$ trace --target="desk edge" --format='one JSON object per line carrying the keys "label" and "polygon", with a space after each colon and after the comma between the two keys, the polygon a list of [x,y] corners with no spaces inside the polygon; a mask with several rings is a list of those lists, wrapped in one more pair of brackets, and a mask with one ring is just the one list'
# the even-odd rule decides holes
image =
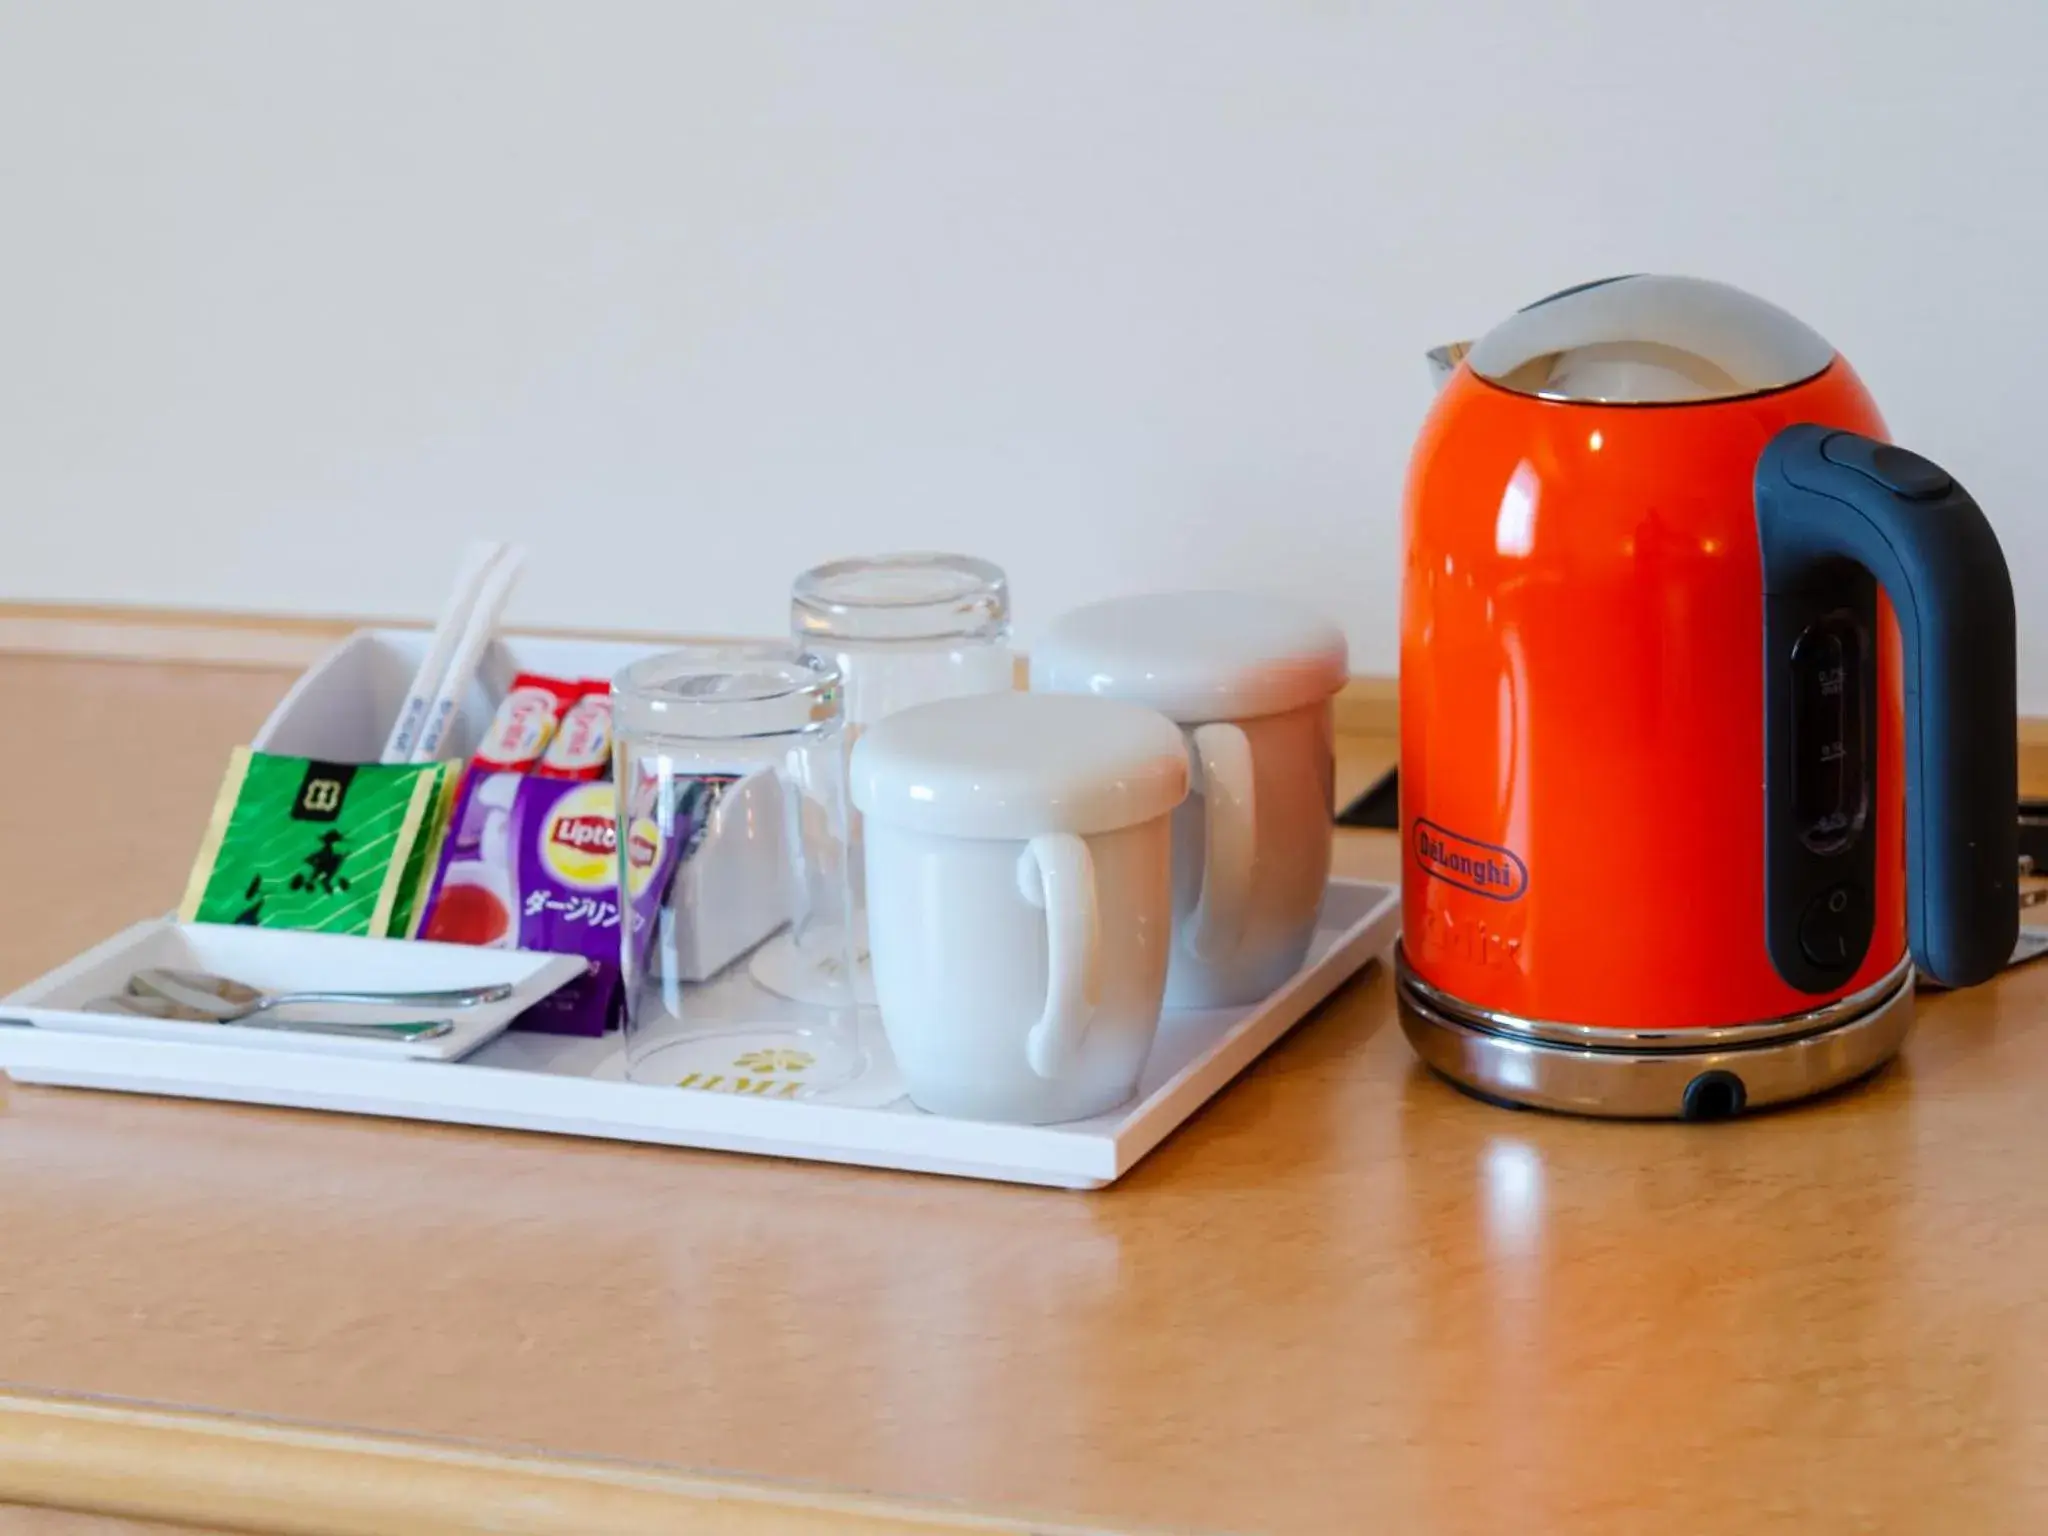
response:
{"label": "desk edge", "polygon": [[451,1443],[315,1429],[227,1416],[0,1391],[0,1502],[294,1536],[433,1536],[487,1530],[513,1536],[711,1532],[724,1536],[979,1536],[995,1533],[1082,1533],[1081,1528],[639,1466],[493,1451]]}

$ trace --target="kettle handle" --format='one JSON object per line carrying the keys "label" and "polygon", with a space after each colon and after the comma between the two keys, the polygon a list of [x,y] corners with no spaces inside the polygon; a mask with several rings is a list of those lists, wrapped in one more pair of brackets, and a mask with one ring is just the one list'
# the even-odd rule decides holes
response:
{"label": "kettle handle", "polygon": [[[1867,914],[1860,943],[1833,948],[1830,912],[1868,913],[1868,885],[1841,878],[1844,860],[1802,836],[1796,814],[1804,743],[1797,713],[1823,683],[1799,671],[1799,644],[1872,577],[1890,598],[1903,641],[1907,890],[1911,950],[1918,969],[1949,987],[1980,983],[2004,967],[2018,938],[2016,607],[2007,563],[1987,519],[1971,496],[1938,466],[1901,448],[1840,430],[1802,423],[1785,428],[1768,443],[1758,461],[1754,492],[1765,598],[1767,933],[1773,965],[1788,982],[1809,991],[1831,990],[1852,974],[1869,942]],[[1869,836],[1863,836],[1861,863],[1874,872]]]}

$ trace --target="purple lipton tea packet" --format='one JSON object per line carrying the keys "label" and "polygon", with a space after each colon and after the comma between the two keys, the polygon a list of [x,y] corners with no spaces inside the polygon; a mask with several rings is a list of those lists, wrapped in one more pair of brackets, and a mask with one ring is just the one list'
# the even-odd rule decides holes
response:
{"label": "purple lipton tea packet", "polygon": [[[561,1034],[602,1035],[621,1010],[621,925],[626,916],[618,888],[616,792],[614,784],[531,777],[518,772],[472,770],[465,780],[440,861],[420,935],[424,939],[579,955],[589,962],[588,973],[522,1014],[513,1027]],[[647,877],[634,876],[635,887],[659,889],[674,863],[657,832],[653,845],[641,852]]]}
{"label": "purple lipton tea packet", "polygon": [[[637,971],[642,971],[672,887],[678,884],[677,867],[690,861],[703,841],[722,796],[742,777],[735,773],[660,774],[643,762],[633,769],[627,790],[627,837],[628,919],[632,926]],[[671,924],[669,942],[687,951],[696,927],[687,911]],[[700,980],[709,973],[683,971],[683,979]]]}

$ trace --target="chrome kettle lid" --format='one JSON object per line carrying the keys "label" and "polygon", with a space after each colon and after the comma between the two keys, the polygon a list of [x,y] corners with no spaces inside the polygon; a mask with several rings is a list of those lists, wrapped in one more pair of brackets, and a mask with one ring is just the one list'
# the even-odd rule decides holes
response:
{"label": "chrome kettle lid", "polygon": [[1694,403],[1737,398],[1787,387],[1818,375],[1832,363],[1835,349],[1819,334],[1783,310],[1731,286],[1696,278],[1637,274],[1600,280],[1552,294],[1508,318],[1473,345],[1466,359],[1475,374],[1504,389],[1548,400],[1617,404]]}

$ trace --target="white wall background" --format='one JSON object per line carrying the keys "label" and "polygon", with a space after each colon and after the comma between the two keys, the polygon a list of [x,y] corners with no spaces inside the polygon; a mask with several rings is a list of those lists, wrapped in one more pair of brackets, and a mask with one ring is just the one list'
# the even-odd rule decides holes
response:
{"label": "white wall background", "polygon": [[[2048,530],[2033,513],[2048,445],[2048,6],[2037,0],[807,0],[213,0],[0,0],[0,598],[427,615],[468,535],[514,535],[538,553],[515,619],[711,631],[777,631],[789,574],[831,554],[934,544],[985,553],[1011,569],[1023,633],[1073,601],[1148,585],[1254,583],[1322,603],[1347,623],[1361,670],[1393,670],[1397,501],[1408,443],[1428,400],[1421,352],[1564,284],[1622,270],[1676,270],[1730,279],[1799,312],[1853,356],[1903,439],[1954,468],[1994,516],[2028,599],[2048,577]],[[2022,615],[2026,703],[2048,711],[2048,623]]]}

